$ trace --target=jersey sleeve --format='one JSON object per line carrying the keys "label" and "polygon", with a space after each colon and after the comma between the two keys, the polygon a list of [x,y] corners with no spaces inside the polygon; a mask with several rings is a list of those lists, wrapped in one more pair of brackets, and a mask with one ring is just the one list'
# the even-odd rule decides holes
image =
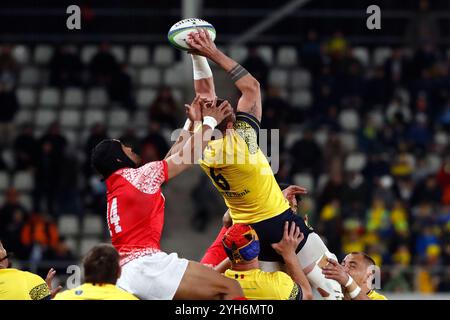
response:
{"label": "jersey sleeve", "polygon": [[45,281],[40,277],[37,275],[30,273],[27,272],[27,277],[28,291],[29,295],[32,300],[41,300],[50,299],[51,293],[49,288]]}
{"label": "jersey sleeve", "polygon": [[275,274],[278,292],[279,300],[302,300],[302,291],[300,287],[295,283],[289,275],[283,272],[276,272]]}
{"label": "jersey sleeve", "polygon": [[160,188],[162,184],[168,180],[168,169],[167,162],[164,160],[160,161],[150,162],[136,169],[129,168],[122,171],[121,175],[135,187],[142,192],[150,194],[156,193]]}
{"label": "jersey sleeve", "polygon": [[243,112],[236,112],[236,121],[234,125],[234,128],[239,136],[245,141],[249,149],[250,154],[255,154],[258,150],[258,139],[260,127],[259,121],[253,116],[247,113]]}

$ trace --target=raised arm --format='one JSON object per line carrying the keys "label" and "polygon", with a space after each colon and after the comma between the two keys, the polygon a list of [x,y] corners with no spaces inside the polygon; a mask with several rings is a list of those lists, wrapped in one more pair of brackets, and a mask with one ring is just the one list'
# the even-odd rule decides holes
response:
{"label": "raised arm", "polygon": [[285,263],[288,274],[297,285],[301,288],[302,292],[303,300],[312,300],[313,296],[311,287],[307,278],[302,269],[295,251],[301,241],[303,240],[304,236],[294,222],[292,222],[289,228],[289,222],[286,221],[284,229],[284,233],[283,237],[281,241],[272,245],[275,251],[282,256]]}
{"label": "raised arm", "polygon": [[201,158],[204,150],[206,146],[211,139],[214,127],[232,113],[232,109],[228,101],[223,101],[217,108],[215,99],[214,103],[209,107],[204,106],[202,110],[203,118],[203,124],[201,129],[196,132],[189,138],[180,151],[170,156],[166,159],[168,167],[168,178],[171,179],[192,166],[197,159]]}
{"label": "raised arm", "polygon": [[204,56],[212,60],[227,72],[235,83],[236,86],[241,93],[241,96],[238,102],[237,111],[245,112],[252,115],[259,121],[261,121],[262,112],[261,95],[259,83],[248,71],[235,61],[226,55],[217,48],[207,32],[205,30],[201,30],[194,35],[185,41],[191,46],[196,54]]}

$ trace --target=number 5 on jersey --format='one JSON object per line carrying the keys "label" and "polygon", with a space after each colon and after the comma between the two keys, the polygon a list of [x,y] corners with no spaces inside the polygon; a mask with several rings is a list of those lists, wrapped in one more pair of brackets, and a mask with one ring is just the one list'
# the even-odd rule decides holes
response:
{"label": "number 5 on jersey", "polygon": [[114,225],[114,231],[116,234],[121,232],[123,230],[122,229],[119,223],[120,223],[120,218],[118,213],[117,198],[113,198],[111,202],[111,204],[108,209],[108,217],[111,236],[112,234],[112,228]]}

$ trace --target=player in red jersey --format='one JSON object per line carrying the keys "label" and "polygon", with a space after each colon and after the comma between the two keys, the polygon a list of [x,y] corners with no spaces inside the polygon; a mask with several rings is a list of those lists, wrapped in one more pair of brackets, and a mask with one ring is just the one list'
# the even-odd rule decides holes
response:
{"label": "player in red jersey", "polygon": [[[140,157],[118,140],[104,140],[95,147],[92,153],[92,162],[95,169],[104,177],[107,188],[107,219],[112,243],[121,256],[122,273],[116,285],[142,299],[231,299],[244,296],[238,283],[196,262],[180,259],[176,253],[167,254],[160,249],[160,242],[164,219],[164,197],[161,191],[161,185],[192,166],[191,154],[199,158],[212,134],[212,129],[232,112],[230,105],[225,100],[220,107],[202,108],[203,123],[202,130],[198,130],[178,151],[161,161],[151,162],[139,167]],[[199,108],[200,100],[197,96],[189,108]],[[183,155],[190,155],[187,162]],[[201,142],[201,148],[197,145]]]}

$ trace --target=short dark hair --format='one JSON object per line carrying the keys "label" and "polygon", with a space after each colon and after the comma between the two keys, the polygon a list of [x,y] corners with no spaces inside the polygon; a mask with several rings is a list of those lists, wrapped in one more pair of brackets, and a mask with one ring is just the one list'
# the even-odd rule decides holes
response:
{"label": "short dark hair", "polygon": [[120,257],[118,252],[112,245],[106,244],[99,244],[92,248],[86,255],[83,260],[83,264],[85,276],[85,282],[95,284],[116,284],[119,275],[120,265],[119,266]]}
{"label": "short dark hair", "polygon": [[376,264],[373,258],[371,257],[367,254],[363,252],[351,252],[352,255],[359,255],[363,256],[364,261],[369,265],[373,265],[376,266]]}

